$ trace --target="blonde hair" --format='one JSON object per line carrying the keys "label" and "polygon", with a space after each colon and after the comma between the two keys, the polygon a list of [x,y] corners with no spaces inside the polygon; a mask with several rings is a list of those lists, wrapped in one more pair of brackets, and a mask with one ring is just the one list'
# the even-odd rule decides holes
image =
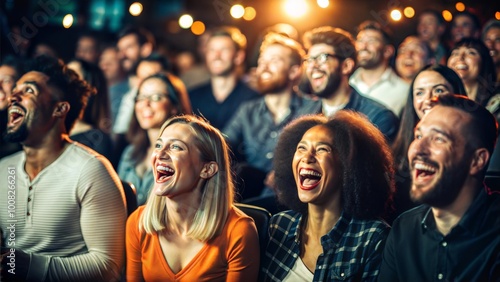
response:
{"label": "blonde hair", "polygon": [[[159,134],[161,135],[165,128],[173,124],[179,123],[189,125],[195,136],[195,140],[194,144],[200,153],[200,157],[203,162],[215,161],[218,166],[218,172],[212,177],[206,180],[202,192],[201,202],[190,227],[187,234],[189,237],[202,241],[207,241],[215,237],[220,234],[223,228],[234,199],[234,186],[230,169],[229,150],[227,143],[221,133],[207,122],[199,117],[192,115],[184,115],[171,118],[163,124]],[[139,231],[144,231],[149,234],[157,233],[164,230],[168,231],[167,216],[166,197],[158,196],[153,193],[151,193],[139,221]]]}

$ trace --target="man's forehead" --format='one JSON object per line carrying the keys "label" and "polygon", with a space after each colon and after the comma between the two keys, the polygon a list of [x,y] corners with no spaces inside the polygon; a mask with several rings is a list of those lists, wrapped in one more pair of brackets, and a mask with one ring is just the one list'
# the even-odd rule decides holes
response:
{"label": "man's forehead", "polygon": [[48,81],[50,77],[47,75],[41,72],[37,71],[30,71],[26,73],[17,81],[17,84],[22,84],[28,81],[33,81],[38,83],[38,84],[42,83],[46,84]]}
{"label": "man's forehead", "polygon": [[463,110],[457,108],[439,105],[435,105],[428,113],[426,113],[423,117],[419,123],[420,126],[437,126],[449,128],[454,128],[458,129],[462,128],[469,123],[472,117]]}

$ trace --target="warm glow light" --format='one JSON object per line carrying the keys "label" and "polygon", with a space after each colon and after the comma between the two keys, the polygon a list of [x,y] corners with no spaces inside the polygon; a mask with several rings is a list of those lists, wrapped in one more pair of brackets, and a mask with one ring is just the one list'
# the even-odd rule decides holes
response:
{"label": "warm glow light", "polygon": [[233,5],[230,10],[230,13],[233,18],[238,19],[242,17],[245,13],[245,9],[242,5],[238,4],[234,5]]}
{"label": "warm glow light", "polygon": [[397,21],[401,20],[402,16],[401,12],[399,10],[395,9],[393,10],[392,10],[390,14],[391,18],[395,21]]}
{"label": "warm glow light", "polygon": [[203,22],[199,21],[196,21],[192,24],[191,29],[192,33],[196,35],[200,35],[204,33],[205,31],[205,26]]}
{"label": "warm glow light", "polygon": [[500,20],[500,11],[497,11],[495,14],[495,18],[498,20]]}
{"label": "warm glow light", "polygon": [[413,18],[415,14],[415,11],[413,7],[406,7],[403,12],[406,17],[409,18]]}
{"label": "warm glow light", "polygon": [[445,21],[449,22],[452,21],[453,17],[452,13],[451,12],[447,10],[443,10],[442,15],[445,20]]}
{"label": "warm glow light", "polygon": [[129,8],[129,11],[132,16],[138,16],[142,13],[143,9],[143,5],[142,4],[138,2],[135,2],[131,4]]}
{"label": "warm glow light", "polygon": [[306,1],[304,0],[286,0],[284,7],[285,10],[288,15],[292,17],[300,17],[304,15],[307,11],[308,7]]}
{"label": "warm glow light", "polygon": [[455,6],[456,10],[460,12],[463,12],[465,10],[465,6],[464,3],[460,2],[457,2]]}
{"label": "warm glow light", "polygon": [[179,19],[179,26],[184,29],[186,29],[190,28],[193,23],[193,19],[191,15],[187,14],[183,14]]}
{"label": "warm glow light", "polygon": [[62,23],[64,28],[66,28],[66,29],[71,27],[74,21],[74,19],[72,15],[70,14],[68,14],[64,16]]}
{"label": "warm glow light", "polygon": [[256,16],[256,10],[252,7],[250,7],[250,6],[245,8],[245,12],[243,16],[243,20],[244,19],[248,21],[249,21],[253,20]]}
{"label": "warm glow light", "polygon": [[329,4],[329,0],[317,0],[317,2],[318,6],[322,8],[326,8],[328,7],[330,3]]}

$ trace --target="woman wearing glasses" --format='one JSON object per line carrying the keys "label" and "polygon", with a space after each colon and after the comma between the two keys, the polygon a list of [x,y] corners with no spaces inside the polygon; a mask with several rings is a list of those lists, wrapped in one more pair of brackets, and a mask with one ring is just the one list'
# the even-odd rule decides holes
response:
{"label": "woman wearing glasses", "polygon": [[154,145],[162,124],[170,117],[177,115],[191,112],[190,105],[187,94],[175,88],[166,75],[162,74],[156,74],[146,78],[139,86],[137,95],[135,101],[135,108],[133,116],[131,120],[127,137],[130,144],[123,152],[118,168],[119,177],[123,180],[133,184],[136,188],[138,204],[142,205],[146,202],[149,192],[154,182],[152,169],[149,163],[149,158],[154,150]]}

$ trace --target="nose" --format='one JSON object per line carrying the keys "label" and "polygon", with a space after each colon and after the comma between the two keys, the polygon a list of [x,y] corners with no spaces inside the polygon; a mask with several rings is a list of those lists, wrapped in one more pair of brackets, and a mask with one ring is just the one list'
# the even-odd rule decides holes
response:
{"label": "nose", "polygon": [[306,163],[311,163],[315,162],[315,159],[313,155],[314,155],[312,151],[310,150],[307,151],[303,153],[301,158],[301,162]]}
{"label": "nose", "polygon": [[423,137],[419,139],[415,138],[410,145],[408,151],[408,158],[410,161],[416,156],[424,156],[428,155],[428,148],[429,150],[428,142],[427,138]]}
{"label": "nose", "polygon": [[13,90],[9,98],[10,103],[19,102],[21,98],[20,95],[21,97],[21,91],[17,90],[14,91]]}

